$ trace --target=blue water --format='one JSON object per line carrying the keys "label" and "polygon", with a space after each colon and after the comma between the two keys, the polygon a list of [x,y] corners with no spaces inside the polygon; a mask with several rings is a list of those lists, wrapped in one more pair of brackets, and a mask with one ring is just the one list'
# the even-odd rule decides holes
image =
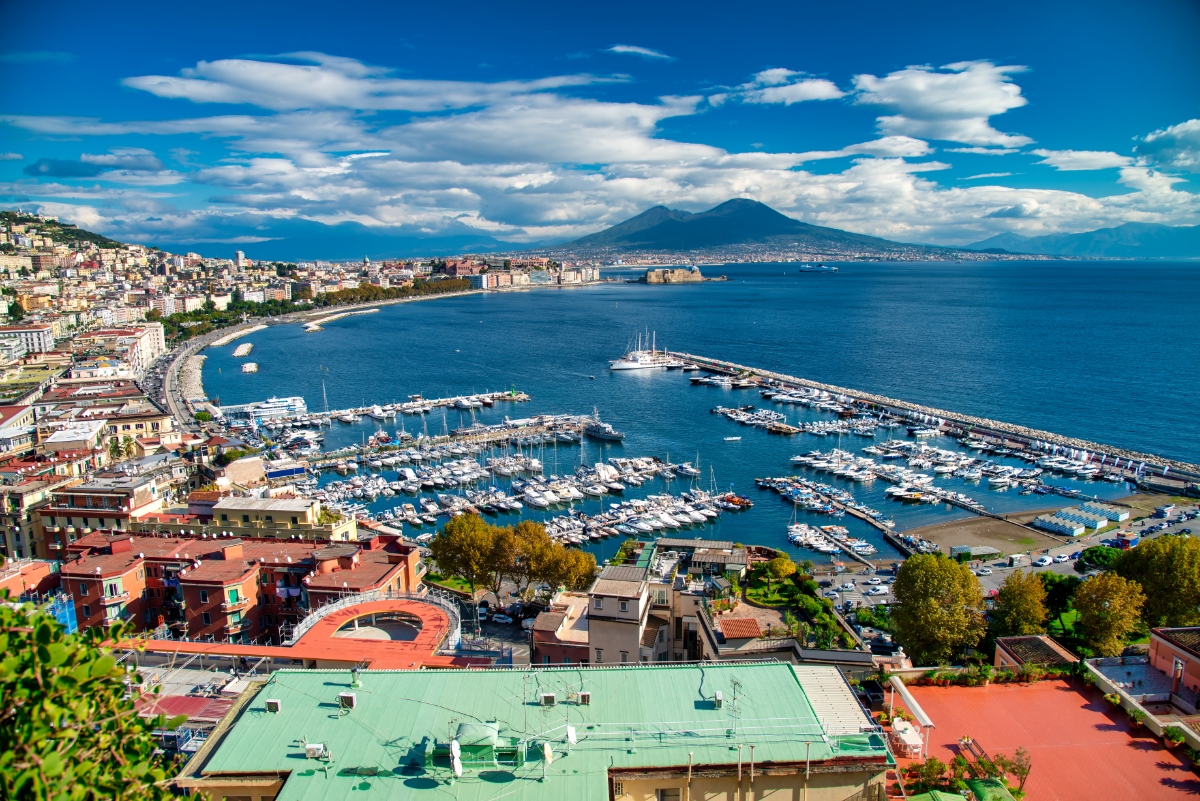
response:
{"label": "blue water", "polygon": [[[706,535],[780,547],[791,507],[754,488],[754,477],[789,474],[788,456],[814,449],[859,449],[871,441],[858,438],[775,437],[708,413],[714,404],[762,403],[755,392],[691,387],[681,373],[609,373],[606,362],[622,354],[637,329],[657,330],[658,345],[1192,462],[1200,461],[1200,431],[1195,424],[1195,389],[1200,386],[1200,270],[1193,265],[1153,263],[991,263],[848,264],[835,275],[798,273],[794,265],[730,265],[721,269],[730,281],[670,287],[629,284],[458,297],[398,305],[332,322],[322,332],[306,335],[298,325],[276,326],[208,353],[203,385],[226,405],[300,393],[313,411],[323,408],[323,384],[331,409],[401,400],[413,392],[436,397],[515,387],[533,396],[528,404],[502,404],[477,416],[485,422],[538,413],[589,413],[593,408],[628,435],[624,444],[603,452],[700,460],[707,481],[711,465],[719,486],[751,495],[757,506],[744,514],[726,514]],[[895,504],[883,498],[884,482],[851,488],[860,500],[892,515],[905,529],[963,515],[956,509]],[[1049,499],[987,490],[985,486],[961,488],[999,512],[1046,507]],[[406,420],[406,427],[427,425],[431,434],[461,423],[456,411]],[[241,374],[231,352],[242,341],[254,342],[258,374]],[[359,441],[374,423],[352,427],[335,424],[325,445]],[[580,459],[579,447],[558,449],[561,472]],[[873,542],[880,541],[865,525],[844,517],[839,523]],[[1087,492],[1119,496],[1125,489],[1089,482]],[[602,457],[598,445],[588,444],[583,459],[590,464]],[[602,556],[617,547],[611,539],[598,549]],[[953,441],[939,437],[930,444],[953,448]],[[800,411],[782,406],[793,423]],[[804,410],[805,419],[818,419],[822,413]],[[556,455],[546,452],[548,470]]]}

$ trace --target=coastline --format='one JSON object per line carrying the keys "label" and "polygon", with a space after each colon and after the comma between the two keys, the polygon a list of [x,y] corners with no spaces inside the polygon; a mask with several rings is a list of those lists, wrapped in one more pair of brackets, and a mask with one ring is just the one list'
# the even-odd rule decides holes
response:
{"label": "coastline", "polygon": [[267,328],[267,324],[259,324],[254,326],[240,330],[234,331],[221,337],[206,345],[205,347],[217,347],[225,345],[235,340]]}
{"label": "coastline", "polygon": [[208,357],[202,354],[189,356],[180,372],[180,384],[179,391],[185,401],[189,401],[208,398],[204,392],[202,375],[204,362]]}

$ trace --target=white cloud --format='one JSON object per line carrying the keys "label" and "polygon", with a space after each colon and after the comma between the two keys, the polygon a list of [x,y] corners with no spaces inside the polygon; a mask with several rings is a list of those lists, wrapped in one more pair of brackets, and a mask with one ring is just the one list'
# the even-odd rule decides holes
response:
{"label": "white cloud", "polygon": [[588,75],[570,75],[523,81],[481,82],[400,79],[387,77],[387,70],[366,65],[356,60],[317,53],[295,53],[290,57],[314,64],[245,59],[227,59],[200,63],[182,71],[181,76],[141,76],[124,79],[123,84],[165,98],[180,98],[202,103],[248,104],[277,111],[313,109],[397,110],[427,112],[486,105],[514,96],[616,80]]}
{"label": "white cloud", "polygon": [[1026,69],[1019,66],[999,66],[987,61],[951,63],[936,70],[927,66],[914,66],[880,77],[864,74],[854,76],[853,82],[857,91],[855,103],[884,106],[897,113],[876,119],[881,133],[959,142],[969,145],[1011,148],[1029,144],[1032,140],[1025,136],[1002,133],[991,126],[990,118],[1026,104],[1020,88],[1008,76]]}
{"label": "white cloud", "polygon": [[922,157],[930,154],[934,151],[925,141],[903,136],[890,136],[867,142],[851,145],[834,151],[808,151],[797,155],[800,162],[846,157],[856,155],[869,155],[898,158],[902,157],[909,158]]}
{"label": "white cloud", "polygon": [[13,152],[5,152],[0,154],[0,161],[21,160],[25,157],[21,154]]}
{"label": "white cloud", "polygon": [[1194,173],[1200,172],[1200,119],[1194,119],[1163,129],[1156,130],[1144,137],[1141,143],[1134,148],[1136,152],[1150,162],[1164,168],[1181,170]]}
{"label": "white cloud", "polygon": [[629,45],[616,45],[607,49],[607,52],[619,54],[624,54],[635,55],[653,59],[673,60],[671,56],[654,49],[644,47]]}
{"label": "white cloud", "polygon": [[973,180],[1006,177],[1013,175],[1013,172],[994,172],[992,173],[983,173],[965,177],[960,180]]}
{"label": "white cloud", "polygon": [[1010,155],[1021,151],[1016,148],[992,147],[976,147],[969,147],[949,148],[945,149],[946,152],[985,155]]}
{"label": "white cloud", "polygon": [[826,79],[812,78],[805,77],[805,73],[782,68],[774,68],[757,73],[751,81],[737,87],[739,96],[744,102],[760,104],[783,104],[787,105],[812,100],[825,100],[841,98],[845,95],[833,82]]}
{"label": "white cloud", "polygon": [[1030,153],[1043,158],[1037,164],[1051,166],[1060,171],[1078,171],[1099,170],[1127,166],[1133,163],[1132,158],[1108,151],[1087,151],[1034,149]]}
{"label": "white cloud", "polygon": [[115,148],[104,154],[81,154],[80,161],[84,163],[116,169],[145,172],[157,172],[165,169],[165,165],[158,159],[152,151],[142,148]]}

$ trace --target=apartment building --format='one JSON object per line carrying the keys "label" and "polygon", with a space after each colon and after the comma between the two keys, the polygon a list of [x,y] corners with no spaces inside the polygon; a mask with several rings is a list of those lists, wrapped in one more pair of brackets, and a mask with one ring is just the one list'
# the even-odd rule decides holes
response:
{"label": "apartment building", "polygon": [[162,510],[163,502],[159,475],[143,475],[102,477],[54,491],[48,504],[39,509],[35,517],[35,536],[40,542],[39,556],[46,558],[63,558],[73,543],[80,537],[98,529],[128,531],[133,523],[152,513]]}
{"label": "apartment building", "polygon": [[0,326],[0,337],[15,337],[20,339],[28,353],[39,353],[54,350],[55,339],[52,325],[48,323],[31,323],[22,325]]}

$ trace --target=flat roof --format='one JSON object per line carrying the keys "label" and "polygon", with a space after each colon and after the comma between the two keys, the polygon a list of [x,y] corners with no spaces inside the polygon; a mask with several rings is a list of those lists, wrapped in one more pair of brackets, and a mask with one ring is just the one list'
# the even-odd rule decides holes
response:
{"label": "flat roof", "polygon": [[267,511],[290,512],[307,512],[317,501],[313,499],[265,499],[229,496],[224,498],[214,505],[214,510],[229,511]]}
{"label": "flat roof", "polygon": [[[437,741],[445,744],[458,723],[495,723],[501,737],[518,739],[528,754],[524,765],[467,765],[451,790],[457,800],[570,798],[574,801],[608,801],[608,771],[689,764],[736,766],[739,744],[755,744],[755,763],[799,763],[857,759],[882,768],[889,757],[881,737],[857,732],[871,722],[855,702],[854,733],[829,734],[829,710],[822,697],[833,689],[833,707],[854,696],[837,668],[761,663],[552,669],[529,671],[479,670],[361,671],[359,687],[351,687],[350,671],[277,671],[242,709],[199,770],[200,775],[277,774],[286,777],[276,801],[310,801],[347,798],[400,800],[440,796],[453,774],[448,765],[423,763]],[[330,771],[320,770],[321,763],[305,759],[300,737],[309,743],[323,743],[334,756]],[[356,692],[356,708],[342,715],[331,714],[340,692]],[[731,702],[719,708],[712,702],[716,690],[731,700],[738,682],[737,722]],[[543,780],[542,743],[550,742],[555,756]],[[584,707],[567,700],[582,689],[591,692],[592,702]],[[551,707],[537,703],[541,693],[555,693],[559,703]],[[565,725],[575,727],[578,741],[567,750]],[[279,699],[281,712],[266,713],[265,700]]]}

